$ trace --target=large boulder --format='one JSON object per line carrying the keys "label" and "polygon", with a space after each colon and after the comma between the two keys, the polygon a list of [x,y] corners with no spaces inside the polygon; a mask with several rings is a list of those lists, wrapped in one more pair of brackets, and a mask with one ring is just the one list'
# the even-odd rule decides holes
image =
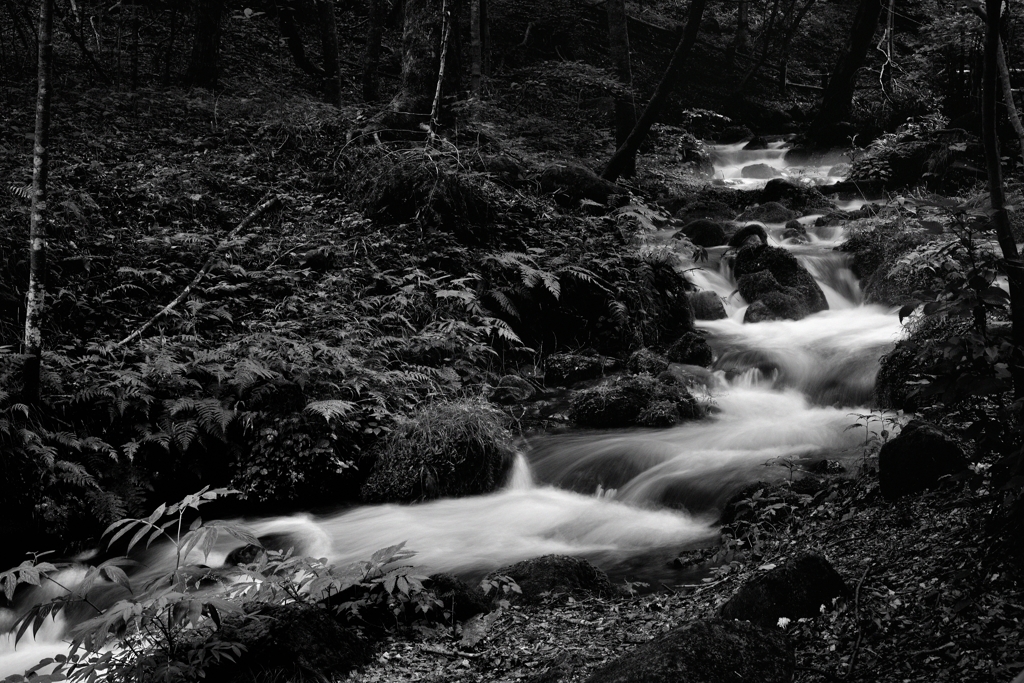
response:
{"label": "large boulder", "polygon": [[212,638],[221,643],[236,643],[245,647],[243,651],[233,662],[223,658],[206,671],[206,680],[233,683],[260,679],[275,680],[337,680],[356,667],[365,664],[372,656],[372,647],[338,622],[329,609],[300,602],[282,605],[266,604],[250,610],[248,618],[228,618]]}
{"label": "large boulder", "polygon": [[779,628],[767,629],[741,621],[704,620],[689,623],[627,652],[596,670],[587,681],[593,683],[788,683],[794,674],[795,660],[792,646]]}
{"label": "large boulder", "polygon": [[699,219],[689,223],[682,228],[681,232],[694,244],[698,246],[707,248],[719,246],[726,243],[726,234],[725,230],[721,224],[711,220],[703,219]]}
{"label": "large boulder", "polygon": [[[612,428],[636,426],[671,426],[665,422],[671,416],[671,425],[681,420],[697,418],[701,415],[701,409],[686,389],[681,385],[659,381],[647,375],[621,376],[610,383],[577,392],[569,401],[569,419],[579,426],[598,428]],[[672,405],[673,411],[666,417],[667,405]]]}
{"label": "large boulder", "polygon": [[669,361],[663,356],[647,348],[642,348],[633,352],[629,357],[626,364],[628,370],[635,374],[641,374],[645,373],[654,376],[668,369],[669,365]]}
{"label": "large boulder", "polygon": [[490,612],[491,608],[490,600],[485,595],[478,585],[471,586],[454,575],[439,573],[430,576],[424,584],[443,604],[443,609],[450,614],[452,619],[459,622],[464,621],[478,614]]}
{"label": "large boulder", "polygon": [[711,290],[702,290],[688,294],[688,299],[696,320],[715,320],[727,318],[727,314],[723,300],[717,293]]}
{"label": "large boulder", "polygon": [[373,469],[362,489],[362,497],[369,502],[411,502],[419,500],[482,494],[494,491],[504,484],[516,456],[512,435],[505,426],[506,416],[494,407],[481,401],[464,400],[426,404],[407,417],[399,420],[388,434],[377,442]]}
{"label": "large boulder", "polygon": [[738,280],[737,287],[740,294],[747,302],[752,303],[757,301],[770,292],[781,292],[785,289],[768,270],[762,270],[742,275]]}
{"label": "large boulder", "polygon": [[511,592],[506,595],[511,600],[531,604],[540,604],[551,598],[565,596],[580,598],[591,596],[611,596],[614,592],[613,586],[605,573],[585,559],[561,555],[548,555],[523,561],[499,568],[487,576],[486,580],[492,581],[502,576],[513,579],[522,591],[518,594]]}
{"label": "large boulder", "polygon": [[738,249],[748,244],[767,244],[768,236],[766,229],[761,225],[757,223],[751,223],[739,229],[729,238],[728,245],[730,248]]}
{"label": "large boulder", "polygon": [[734,273],[738,280],[746,275],[767,270],[782,287],[781,293],[791,296],[805,306],[808,314],[828,310],[828,304],[823,291],[811,275],[787,249],[762,245],[745,246],[737,253],[733,267]]}
{"label": "large boulder", "polygon": [[555,194],[557,200],[568,205],[577,205],[583,198],[602,204],[606,203],[610,195],[622,194],[626,191],[616,184],[602,178],[588,168],[577,164],[563,162],[546,166],[537,178],[542,191]]}
{"label": "large boulder", "polygon": [[741,177],[749,179],[768,179],[775,178],[781,175],[780,171],[769,165],[764,163],[758,163],[745,166],[741,169]]}
{"label": "large boulder", "polygon": [[849,590],[842,578],[824,557],[814,554],[805,554],[792,558],[781,565],[757,575],[742,585],[737,591],[721,608],[722,618],[747,621],[769,628],[776,627],[780,618],[798,619],[818,617],[822,605],[831,607],[833,599],[848,596]]}
{"label": "large boulder", "polygon": [[936,486],[941,477],[961,472],[968,468],[968,461],[961,447],[937,426],[923,420],[915,419],[905,426],[899,435],[883,445],[879,454],[879,484],[882,495],[889,500],[894,500],[902,496],[921,492]]}
{"label": "large boulder", "polygon": [[666,352],[666,357],[670,362],[705,367],[710,367],[714,360],[713,351],[703,335],[697,332],[690,332],[683,335],[669,346]]}
{"label": "large boulder", "polygon": [[784,223],[788,221],[799,217],[798,213],[775,201],[769,201],[749,208],[739,215],[736,219],[738,221],[759,221],[765,223]]}
{"label": "large boulder", "polygon": [[744,314],[744,323],[752,323],[785,320],[800,320],[808,315],[808,310],[798,298],[784,292],[776,291],[764,294],[761,298],[749,305]]}

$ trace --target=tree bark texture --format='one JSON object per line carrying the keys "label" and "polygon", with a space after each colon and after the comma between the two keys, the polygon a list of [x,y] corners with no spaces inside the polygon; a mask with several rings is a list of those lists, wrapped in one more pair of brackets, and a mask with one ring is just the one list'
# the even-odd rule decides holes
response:
{"label": "tree bark texture", "polygon": [[400,89],[391,102],[391,110],[397,115],[399,122],[405,125],[423,123],[428,119],[432,108],[440,65],[440,55],[443,27],[442,0],[406,0],[403,34],[403,57]]}
{"label": "tree bark texture", "polygon": [[1002,40],[1000,40],[997,56],[999,75],[1004,102],[1007,109],[1008,117],[1013,128],[1018,137],[1021,150],[1022,160],[1024,162],[1024,126],[1021,121],[1013,98],[1013,94],[1009,71],[1005,56],[1005,53]]}
{"label": "tree bark texture", "polygon": [[845,119],[850,112],[857,75],[864,61],[878,25],[886,0],[860,0],[846,49],[826,88],[820,110],[808,130],[807,137],[813,140],[821,140],[823,136],[832,125]]}
{"label": "tree bark texture", "polygon": [[298,27],[295,4],[296,0],[278,0],[275,4],[278,17],[279,28],[294,62],[299,69],[312,76],[321,78],[325,76],[324,70],[310,61],[306,54],[304,46]]}
{"label": "tree bark texture", "polygon": [[198,0],[196,4],[196,23],[193,46],[189,65],[185,79],[187,85],[211,89],[216,87],[219,76],[219,49],[221,30],[221,22],[224,11],[224,0]]}
{"label": "tree bark texture", "polygon": [[316,3],[319,20],[319,28],[321,39],[325,74],[329,101],[334,105],[339,107],[343,105],[342,98],[340,55],[334,0],[317,0]]}
{"label": "tree bark texture", "polygon": [[624,144],[617,149],[602,174],[603,178],[612,181],[617,180],[630,161],[634,159],[637,151],[649,132],[661,109],[679,80],[687,58],[696,41],[707,0],[692,0],[688,13],[687,22],[683,34],[653,95]]}
{"label": "tree bark texture", "polygon": [[[616,148],[622,147],[636,123],[635,107],[631,97],[632,77],[626,8],[624,0],[606,0],[609,36],[609,49],[615,73],[619,81],[625,85],[628,91],[626,95],[615,98],[613,129],[615,133]],[[635,157],[628,160],[622,172],[622,176],[631,177],[635,175]]]}
{"label": "tree bark texture", "polygon": [[362,90],[364,102],[375,102],[379,97],[379,76],[380,54],[385,13],[384,0],[369,0],[369,9],[367,34],[362,71]]}
{"label": "tree bark texture", "polygon": [[983,135],[991,205],[991,219],[1002,254],[1009,285],[1012,332],[1014,352],[1010,366],[1015,398],[1024,398],[1024,367],[1022,363],[1024,351],[1024,268],[1011,229],[1006,207],[997,129],[998,114],[997,109],[999,84],[1000,16],[1002,0],[986,0],[986,35],[984,61],[982,110]]}
{"label": "tree bark texture", "polygon": [[484,60],[483,40],[484,30],[483,21],[485,15],[483,5],[486,0],[470,0],[470,29],[471,47],[470,51],[471,69],[471,91],[477,98],[482,95],[483,60]]}
{"label": "tree bark texture", "polygon": [[42,328],[45,312],[47,261],[47,186],[49,159],[49,135],[51,104],[53,0],[41,0],[38,36],[38,77],[33,162],[33,175],[30,223],[30,272],[25,321],[24,350],[27,357],[24,366],[24,399],[26,403],[37,403],[40,395],[41,354],[43,345]]}

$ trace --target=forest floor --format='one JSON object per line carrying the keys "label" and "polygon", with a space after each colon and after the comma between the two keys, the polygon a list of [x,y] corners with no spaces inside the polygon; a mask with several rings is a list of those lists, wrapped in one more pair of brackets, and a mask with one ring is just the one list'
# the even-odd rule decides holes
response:
{"label": "forest floor", "polygon": [[995,550],[985,524],[997,495],[987,489],[983,477],[891,504],[880,497],[876,476],[870,472],[857,477],[820,482],[813,493],[794,494],[788,485],[765,486],[749,501],[755,522],[746,525],[737,544],[737,523],[723,528],[724,543],[738,551],[700,584],[667,586],[630,595],[624,586],[622,598],[572,600],[552,596],[549,606],[505,608],[475,647],[461,647],[459,636],[446,629],[391,638],[383,645],[376,662],[349,677],[353,683],[405,681],[454,682],[529,681],[583,681],[598,666],[622,655],[625,651],[695,619],[711,618],[744,581],[802,552],[820,552],[844,578],[853,597],[826,608],[818,618],[797,620],[784,627],[796,650],[797,681],[861,680],[900,683],[910,681],[1009,681],[1024,670],[1024,589],[1020,567]]}

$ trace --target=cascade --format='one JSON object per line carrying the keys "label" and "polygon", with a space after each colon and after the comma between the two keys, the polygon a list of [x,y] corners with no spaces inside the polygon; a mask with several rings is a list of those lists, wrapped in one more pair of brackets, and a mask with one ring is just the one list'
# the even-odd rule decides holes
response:
{"label": "cascade", "polygon": [[[717,292],[726,301],[727,319],[699,322],[716,354],[715,385],[708,390],[710,417],[671,428],[542,435],[526,443],[503,489],[488,495],[407,505],[361,506],[323,515],[303,514],[242,521],[256,534],[295,547],[295,551],[341,563],[367,559],[376,549],[405,541],[417,554],[412,561],[426,573],[445,571],[476,578],[504,564],[550,553],[584,556],[613,573],[636,569],[637,557],[661,571],[679,549],[715,538],[714,519],[728,497],[746,482],[789,476],[779,463],[807,458],[853,459],[859,457],[865,431],[847,429],[870,400],[879,358],[896,340],[902,328],[895,314],[883,308],[864,304],[858,284],[842,255],[831,250],[845,238],[841,227],[814,227],[812,218],[804,219],[809,241],[796,244],[782,238],[782,225],[766,225],[771,243],[790,249],[824,289],[830,309],[801,320],[742,324],[745,303],[738,292],[722,247],[711,249],[708,262],[688,265],[694,285]],[[0,679],[63,649],[64,623],[51,623],[15,647],[11,635],[0,635]],[[742,166],[757,162],[784,169],[782,144],[774,142],[768,150],[749,152],[735,145],[715,149],[720,176],[743,187],[752,183],[738,177]],[[172,556],[158,548],[147,557],[148,572],[166,570]],[[239,542],[224,540],[205,563],[217,566]],[[0,608],[0,632],[9,629],[18,609]],[[807,177],[825,177],[829,167],[803,169]],[[72,586],[85,572],[70,570],[61,578]],[[41,589],[21,601],[45,599]]]}

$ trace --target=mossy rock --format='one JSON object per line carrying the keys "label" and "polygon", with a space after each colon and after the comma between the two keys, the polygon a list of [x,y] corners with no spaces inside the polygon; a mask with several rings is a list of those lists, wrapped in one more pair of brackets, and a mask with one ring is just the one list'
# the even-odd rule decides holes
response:
{"label": "mossy rock", "polygon": [[517,583],[522,592],[506,594],[511,601],[534,605],[565,597],[583,598],[591,596],[611,597],[616,591],[605,573],[587,560],[563,555],[548,555],[519,562],[499,568],[486,577],[490,580],[503,576],[507,576]]}
{"label": "mossy rock", "polygon": [[531,400],[537,395],[537,388],[528,380],[518,375],[505,375],[499,379],[497,386],[493,387],[488,394],[488,400],[503,405],[509,405]]}
{"label": "mossy rock", "polygon": [[800,212],[833,208],[833,204],[817,188],[804,186],[783,178],[776,178],[768,181],[761,191],[759,199],[762,203],[777,202],[792,210]]}
{"label": "mossy rock", "polygon": [[735,249],[738,249],[749,244],[766,244],[768,239],[768,235],[764,226],[756,223],[751,223],[737,230],[728,240],[728,246]]}
{"label": "mossy rock", "polygon": [[783,287],[767,269],[745,274],[738,279],[737,287],[740,294],[749,304],[757,301],[770,292],[783,292]]}
{"label": "mossy rock", "polygon": [[716,292],[709,290],[702,290],[704,291],[693,292],[688,295],[688,299],[695,318],[697,320],[715,320],[727,318],[727,314],[723,300]]}
{"label": "mossy rock", "polygon": [[443,609],[450,614],[453,621],[461,622],[476,615],[491,611],[491,602],[477,585],[472,586],[452,574],[432,574],[424,583],[425,588],[431,591],[443,604]]}
{"label": "mossy rock", "polygon": [[714,363],[713,351],[702,334],[695,332],[691,332],[683,335],[666,349],[666,357],[670,362],[709,367]]}
{"label": "mossy rock", "polygon": [[886,499],[894,500],[906,495],[918,493],[938,486],[943,476],[956,474],[967,469],[968,461],[962,448],[946,433],[934,425],[923,420],[915,419],[905,426],[896,437],[884,444],[879,453],[879,490]]}
{"label": "mossy rock", "polygon": [[766,572],[756,575],[741,586],[737,591],[721,608],[723,618],[743,620],[769,628],[776,627],[780,618],[796,619],[818,617],[822,605],[829,609],[834,599],[848,596],[850,592],[843,579],[823,556],[812,554],[802,554]]}
{"label": "mossy rock", "polygon": [[766,202],[747,209],[736,218],[737,221],[759,221],[765,223],[784,223],[792,219],[798,218],[799,214],[778,202]]}
{"label": "mossy rock", "polygon": [[549,355],[544,361],[545,371],[545,382],[550,385],[569,385],[577,382],[599,378],[604,374],[605,364],[599,356],[567,353]]}
{"label": "mossy rock", "polygon": [[769,271],[784,289],[784,293],[797,299],[806,310],[807,314],[827,310],[828,304],[823,291],[811,275],[787,249],[762,245],[743,247],[737,254],[734,264],[734,274],[738,279],[748,274],[765,270]]}
{"label": "mossy rock", "polygon": [[784,292],[767,292],[756,301],[748,306],[744,314],[744,323],[752,323],[785,320],[800,320],[808,315],[808,310],[798,298]]}
{"label": "mossy rock", "polygon": [[758,163],[745,166],[741,169],[741,177],[751,179],[768,179],[775,178],[781,175],[780,171],[769,165],[764,163]]}
{"label": "mossy rock", "polygon": [[694,244],[701,247],[708,248],[719,246],[726,243],[726,231],[720,223],[711,220],[703,219],[699,219],[689,223],[682,228],[681,233],[684,235]]}
{"label": "mossy rock", "polygon": [[793,647],[779,628],[765,628],[745,622],[720,620],[701,620],[672,630],[647,643],[634,648],[599,668],[587,679],[588,683],[790,683],[796,666]]}
{"label": "mossy rock", "polygon": [[647,375],[633,375],[616,378],[613,382],[578,392],[570,399],[569,417],[572,422],[580,426],[596,428],[614,428],[642,426],[641,418],[654,402],[665,401],[675,406],[678,420],[700,417],[700,407],[686,389],[681,385],[659,381]]}
{"label": "mossy rock", "polygon": [[538,178],[539,187],[545,192],[554,194],[557,201],[566,205],[573,206],[585,199],[604,205],[610,196],[623,194],[625,190],[619,186],[598,176],[595,172],[581,165],[567,162],[548,165],[541,172]]}
{"label": "mossy rock", "polygon": [[658,353],[646,348],[642,348],[633,352],[627,361],[627,369],[634,374],[641,374],[645,373],[654,376],[668,369],[670,363],[665,357]]}
{"label": "mossy rock", "polygon": [[516,456],[512,435],[506,428],[504,414],[482,401],[465,400],[429,404],[401,419],[376,447],[376,463],[362,490],[362,497],[368,502],[409,502],[428,499],[484,494],[497,490],[504,484]]}

